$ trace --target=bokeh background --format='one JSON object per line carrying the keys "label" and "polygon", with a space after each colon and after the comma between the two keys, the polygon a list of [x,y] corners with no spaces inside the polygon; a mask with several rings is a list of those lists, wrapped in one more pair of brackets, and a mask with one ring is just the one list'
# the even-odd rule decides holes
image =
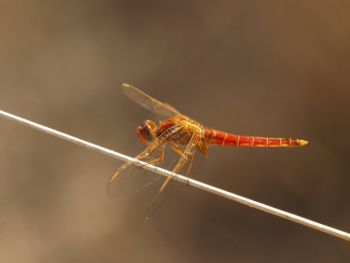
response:
{"label": "bokeh background", "polygon": [[[295,149],[212,148],[201,172],[201,180],[224,189],[350,232],[349,184],[350,84],[350,2],[346,1],[118,1],[78,1],[0,0],[0,108],[10,112],[129,155],[135,155],[144,148],[135,139],[134,129],[142,120],[152,117],[149,113],[125,97],[119,87],[121,82],[129,82],[163,101],[169,102],[188,115],[208,126],[239,134],[302,138],[311,141],[307,147]],[[122,200],[110,200],[106,194],[106,181],[121,162],[11,122],[1,118],[0,126],[0,262],[345,262],[349,262],[350,248],[347,242],[191,188],[185,188],[159,208],[150,220],[145,220],[144,204],[157,190],[153,187]]]}

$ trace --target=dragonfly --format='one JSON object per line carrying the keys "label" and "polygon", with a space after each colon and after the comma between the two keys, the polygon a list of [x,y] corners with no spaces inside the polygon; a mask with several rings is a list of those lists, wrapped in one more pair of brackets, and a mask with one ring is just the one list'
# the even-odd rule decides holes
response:
{"label": "dragonfly", "polygon": [[[146,120],[136,128],[137,139],[147,146],[145,150],[135,156],[136,159],[144,161],[149,164],[160,164],[164,162],[166,145],[178,157],[171,171],[178,174],[186,168],[185,173],[188,176],[191,170],[194,159],[198,156],[206,156],[208,151],[208,147],[214,145],[236,147],[264,147],[268,148],[275,147],[283,147],[290,148],[308,145],[308,141],[300,139],[285,138],[250,136],[238,135],[214,129],[207,128],[200,123],[185,115],[169,104],[161,102],[133,86],[129,84],[123,83],[121,87],[126,96],[135,102],[154,113],[159,114],[162,118],[158,126],[153,120]],[[152,203],[150,211],[159,206],[166,192],[171,193],[176,189],[175,184],[182,184],[177,182],[171,177],[166,177],[162,183]],[[108,188],[113,184],[117,183],[123,175],[128,176],[126,170],[132,166],[132,162],[126,162],[111,176],[108,182]]]}

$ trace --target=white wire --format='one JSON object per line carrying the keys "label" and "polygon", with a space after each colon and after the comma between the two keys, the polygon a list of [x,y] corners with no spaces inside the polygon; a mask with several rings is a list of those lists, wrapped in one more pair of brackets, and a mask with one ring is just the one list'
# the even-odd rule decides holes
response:
{"label": "white wire", "polygon": [[12,120],[43,132],[57,137],[109,156],[126,162],[130,161],[135,165],[166,177],[171,177],[183,183],[190,185],[194,187],[242,204],[262,211],[282,218],[328,234],[345,240],[350,241],[350,233],[345,232],[317,222],[305,218],[267,205],[218,188],[184,176],[170,172],[170,171],[154,166],[117,152],[78,138],[28,120],[1,110],[0,111],[0,115],[7,119]]}

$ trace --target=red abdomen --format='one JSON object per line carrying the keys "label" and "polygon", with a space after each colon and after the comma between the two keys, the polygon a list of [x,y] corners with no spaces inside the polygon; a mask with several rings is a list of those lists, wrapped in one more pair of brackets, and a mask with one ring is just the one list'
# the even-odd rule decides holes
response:
{"label": "red abdomen", "polygon": [[287,138],[260,137],[254,136],[246,136],[236,135],[216,130],[212,129],[205,129],[205,138],[209,144],[219,145],[226,146],[235,146],[258,147],[292,147],[303,146],[307,144],[308,142],[304,140]]}

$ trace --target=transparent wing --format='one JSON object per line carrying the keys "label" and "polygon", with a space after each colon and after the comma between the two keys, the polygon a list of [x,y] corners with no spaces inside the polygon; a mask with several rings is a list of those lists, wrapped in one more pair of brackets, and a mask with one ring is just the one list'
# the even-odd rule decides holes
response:
{"label": "transparent wing", "polygon": [[[113,178],[111,178],[107,186],[107,193],[109,198],[119,200],[132,196],[147,188],[152,185],[156,182],[161,180],[163,176],[146,171],[140,167],[135,166],[128,162],[124,164],[118,169]],[[149,160],[143,160],[147,162]]]}
{"label": "transparent wing", "polygon": [[[124,195],[123,193],[136,192],[140,189],[149,184],[150,180],[144,176],[138,171],[142,168],[133,167],[133,162],[127,162],[120,166],[117,170],[110,178],[108,182],[107,188],[107,192],[108,196],[112,197]],[[135,159],[142,160],[146,162],[151,164],[155,164],[162,163],[164,158],[164,148],[165,144],[169,137],[173,136],[178,133],[182,128],[178,126],[173,126],[165,131],[150,145],[142,152],[135,157]],[[133,172],[128,172],[130,171],[130,167],[132,167]],[[159,155],[155,156],[158,151]],[[122,193],[121,195],[118,193]]]}
{"label": "transparent wing", "polygon": [[[197,157],[198,153],[196,150],[196,146],[200,139],[200,135],[194,134],[191,138],[187,146],[183,150],[174,143],[168,141],[168,145],[173,148],[173,150],[180,154],[181,156],[172,171],[175,173],[185,172],[187,177],[191,169],[194,159]],[[162,202],[166,200],[179,190],[184,184],[175,180],[171,176],[165,179],[153,201],[149,211],[147,216],[149,216],[159,207]]]}
{"label": "transparent wing", "polygon": [[161,102],[154,98],[153,98],[142,91],[133,86],[129,84],[123,83],[122,86],[121,86],[126,96],[127,96],[132,100],[139,104],[145,108],[151,111],[161,115],[165,117],[172,117],[178,114],[181,114],[175,108],[168,104],[164,103]]}

